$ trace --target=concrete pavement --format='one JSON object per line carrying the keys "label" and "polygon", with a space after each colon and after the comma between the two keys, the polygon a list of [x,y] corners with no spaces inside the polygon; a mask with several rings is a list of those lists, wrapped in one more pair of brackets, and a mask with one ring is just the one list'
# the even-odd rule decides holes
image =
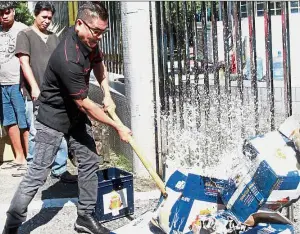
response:
{"label": "concrete pavement", "polygon": [[[24,234],[30,233],[37,234],[56,234],[60,233],[67,234],[73,234],[78,233],[72,228],[77,216],[76,204],[77,206],[77,184],[69,184],[61,183],[56,179],[48,178],[45,184],[38,192],[28,208],[28,214],[27,221],[23,224],[19,233]],[[158,190],[147,192],[135,192],[135,211],[133,215],[108,222],[104,224],[109,230],[114,230],[128,223],[132,220],[148,211],[153,211],[157,205],[160,194]],[[13,195],[17,188],[22,178],[23,177],[12,177],[11,174],[18,171],[15,169],[0,169],[0,234],[2,231],[6,217],[6,213]]]}

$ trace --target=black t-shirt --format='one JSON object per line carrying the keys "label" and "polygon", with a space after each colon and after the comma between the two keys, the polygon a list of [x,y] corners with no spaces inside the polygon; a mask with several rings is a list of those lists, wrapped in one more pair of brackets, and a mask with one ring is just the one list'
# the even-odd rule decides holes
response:
{"label": "black t-shirt", "polygon": [[41,92],[38,100],[39,104],[39,109],[37,117],[38,121],[52,128],[67,134],[71,127],[79,122],[86,120],[87,116],[81,111],[79,109],[73,99],[83,99],[87,97],[89,88],[89,83],[90,71],[96,63],[102,62],[103,55],[102,54],[98,47],[92,50],[80,41],[73,26],[68,31],[66,35],[61,41],[50,57],[44,76],[44,81],[42,85]]}

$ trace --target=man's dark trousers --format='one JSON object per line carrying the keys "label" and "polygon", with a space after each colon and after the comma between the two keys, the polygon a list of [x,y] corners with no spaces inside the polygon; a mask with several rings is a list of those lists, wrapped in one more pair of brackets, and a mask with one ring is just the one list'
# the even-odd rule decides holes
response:
{"label": "man's dark trousers", "polygon": [[[35,138],[36,144],[35,156],[32,163],[29,167],[27,172],[20,184],[13,198],[9,209],[7,212],[6,228],[19,227],[26,219],[28,206],[40,187],[44,184],[51,169],[51,167],[62,140],[65,136],[63,133],[48,127],[37,121],[36,124],[37,133]],[[78,159],[78,186],[79,190],[78,213],[80,215],[88,214],[93,212],[96,204],[97,198],[98,182],[97,171],[99,168],[100,157],[96,152],[96,146],[93,137],[90,120],[78,124],[70,129],[69,133],[66,137],[69,144],[69,149],[73,152]]]}

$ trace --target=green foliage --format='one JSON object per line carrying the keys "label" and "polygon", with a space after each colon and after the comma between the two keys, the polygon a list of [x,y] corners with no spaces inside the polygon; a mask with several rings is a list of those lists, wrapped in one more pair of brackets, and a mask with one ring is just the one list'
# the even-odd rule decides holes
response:
{"label": "green foliage", "polygon": [[27,1],[18,1],[20,2],[16,2],[15,12],[16,12],[15,16],[15,20],[23,23],[29,26],[33,24],[34,20],[34,19],[33,15],[30,12],[27,5]]}

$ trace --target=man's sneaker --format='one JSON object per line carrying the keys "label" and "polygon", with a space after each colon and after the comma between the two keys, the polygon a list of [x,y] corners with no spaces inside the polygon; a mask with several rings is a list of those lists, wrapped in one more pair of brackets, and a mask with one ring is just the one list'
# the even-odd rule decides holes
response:
{"label": "man's sneaker", "polygon": [[71,174],[67,171],[59,175],[56,175],[52,173],[51,176],[52,178],[56,178],[61,180],[62,182],[67,183],[77,183],[78,179],[78,176],[77,175],[73,175]]}
{"label": "man's sneaker", "polygon": [[84,216],[78,215],[77,219],[74,225],[74,229],[78,232],[83,232],[93,234],[109,234],[110,232],[107,228],[103,227],[97,220],[93,214],[85,214]]}
{"label": "man's sneaker", "polygon": [[4,227],[4,229],[2,233],[3,234],[18,234],[18,227],[14,228],[10,228]]}

